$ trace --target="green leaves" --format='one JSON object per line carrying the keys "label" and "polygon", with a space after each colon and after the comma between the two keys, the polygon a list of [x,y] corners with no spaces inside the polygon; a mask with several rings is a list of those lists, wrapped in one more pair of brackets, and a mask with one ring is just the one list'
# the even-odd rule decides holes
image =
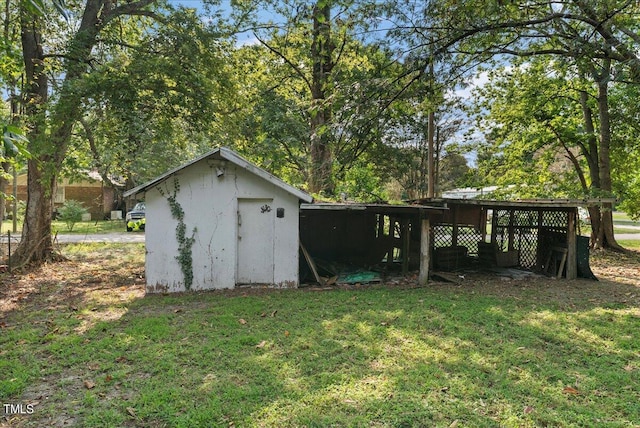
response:
{"label": "green leaves", "polygon": [[4,125],[3,127],[2,146],[0,152],[0,157],[5,160],[9,159],[13,159],[20,155],[26,158],[30,158],[30,154],[27,149],[28,139],[22,135],[22,131],[17,127],[9,125]]}
{"label": "green leaves", "polygon": [[[45,0],[22,0],[22,6],[27,10],[33,14],[41,16],[46,16],[47,12],[47,9]],[[59,14],[67,21],[69,21],[69,15],[66,9],[66,4],[64,0],[51,0],[51,3]]]}

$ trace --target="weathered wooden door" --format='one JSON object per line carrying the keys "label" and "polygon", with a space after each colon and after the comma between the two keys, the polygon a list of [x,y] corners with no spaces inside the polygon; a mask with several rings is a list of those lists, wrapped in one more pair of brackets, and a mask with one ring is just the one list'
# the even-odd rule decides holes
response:
{"label": "weathered wooden door", "polygon": [[274,279],[274,221],[275,213],[272,199],[238,199],[238,227],[237,276],[236,284],[272,284]]}

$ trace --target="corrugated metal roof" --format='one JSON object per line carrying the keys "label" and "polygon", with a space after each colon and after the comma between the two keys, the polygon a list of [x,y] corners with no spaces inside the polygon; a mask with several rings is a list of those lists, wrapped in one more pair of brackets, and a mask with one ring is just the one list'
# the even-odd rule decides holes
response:
{"label": "corrugated metal roof", "polygon": [[128,197],[140,194],[145,192],[150,188],[164,181],[178,172],[198,162],[208,159],[226,160],[267,181],[279,188],[295,196],[300,200],[308,203],[312,201],[313,197],[305,192],[286,183],[277,177],[263,169],[253,164],[227,147],[219,147],[163,174],[148,182],[134,188],[124,193],[124,197]]}
{"label": "corrugated metal roof", "polygon": [[447,204],[472,205],[482,206],[490,208],[511,207],[544,208],[575,208],[616,202],[616,198],[600,198],[578,199],[524,199],[502,200],[476,199],[436,198],[434,199],[421,199],[410,202],[426,205],[437,206],[447,206]]}
{"label": "corrugated metal roof", "polygon": [[410,214],[419,213],[423,211],[439,212],[449,210],[445,207],[413,204],[395,204],[373,203],[360,203],[352,202],[348,203],[318,202],[314,203],[300,204],[301,211],[366,211],[387,214]]}

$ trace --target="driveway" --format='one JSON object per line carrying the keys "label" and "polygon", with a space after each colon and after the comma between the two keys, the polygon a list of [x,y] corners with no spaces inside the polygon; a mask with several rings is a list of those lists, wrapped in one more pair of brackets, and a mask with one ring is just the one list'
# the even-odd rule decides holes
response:
{"label": "driveway", "polygon": [[118,243],[145,243],[145,234],[141,232],[115,232],[117,233],[99,234],[58,234],[55,240],[60,243],[83,243],[85,242],[90,243],[95,242]]}
{"label": "driveway", "polygon": [[619,234],[615,234],[616,241],[617,240],[640,240],[640,233],[617,233]]}

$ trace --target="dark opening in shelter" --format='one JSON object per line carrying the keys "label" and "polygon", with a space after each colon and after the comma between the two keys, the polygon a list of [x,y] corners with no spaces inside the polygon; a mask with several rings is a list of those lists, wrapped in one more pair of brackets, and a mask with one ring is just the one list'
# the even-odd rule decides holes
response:
{"label": "dark opening in shelter", "polygon": [[302,204],[300,214],[301,282],[314,281],[321,284],[380,281],[382,275],[392,273],[406,274],[419,269],[419,283],[425,283],[430,271],[454,271],[469,269],[494,271],[506,268],[516,269],[571,279],[579,277],[596,279],[589,266],[589,239],[578,234],[578,207],[602,201],[553,200],[501,201],[466,199],[427,199],[399,205],[343,203],[324,203]]}
{"label": "dark opening in shelter", "polygon": [[381,279],[380,275],[392,272],[407,273],[411,270],[419,270],[421,278],[427,278],[429,266],[429,219],[440,214],[446,208],[414,205],[357,204],[351,203],[336,204],[331,203],[301,204],[300,219],[300,238],[303,255],[301,259],[301,281],[314,280],[319,283],[334,282],[375,282]]}
{"label": "dark opening in shelter", "polygon": [[470,267],[479,268],[503,268],[512,267],[569,279],[580,277],[596,279],[589,267],[588,254],[589,239],[578,235],[578,206],[596,201],[555,200],[496,201],[469,199],[418,200],[422,204],[449,208],[441,212],[441,217],[433,220],[432,229],[433,265],[436,270],[457,270]]}

